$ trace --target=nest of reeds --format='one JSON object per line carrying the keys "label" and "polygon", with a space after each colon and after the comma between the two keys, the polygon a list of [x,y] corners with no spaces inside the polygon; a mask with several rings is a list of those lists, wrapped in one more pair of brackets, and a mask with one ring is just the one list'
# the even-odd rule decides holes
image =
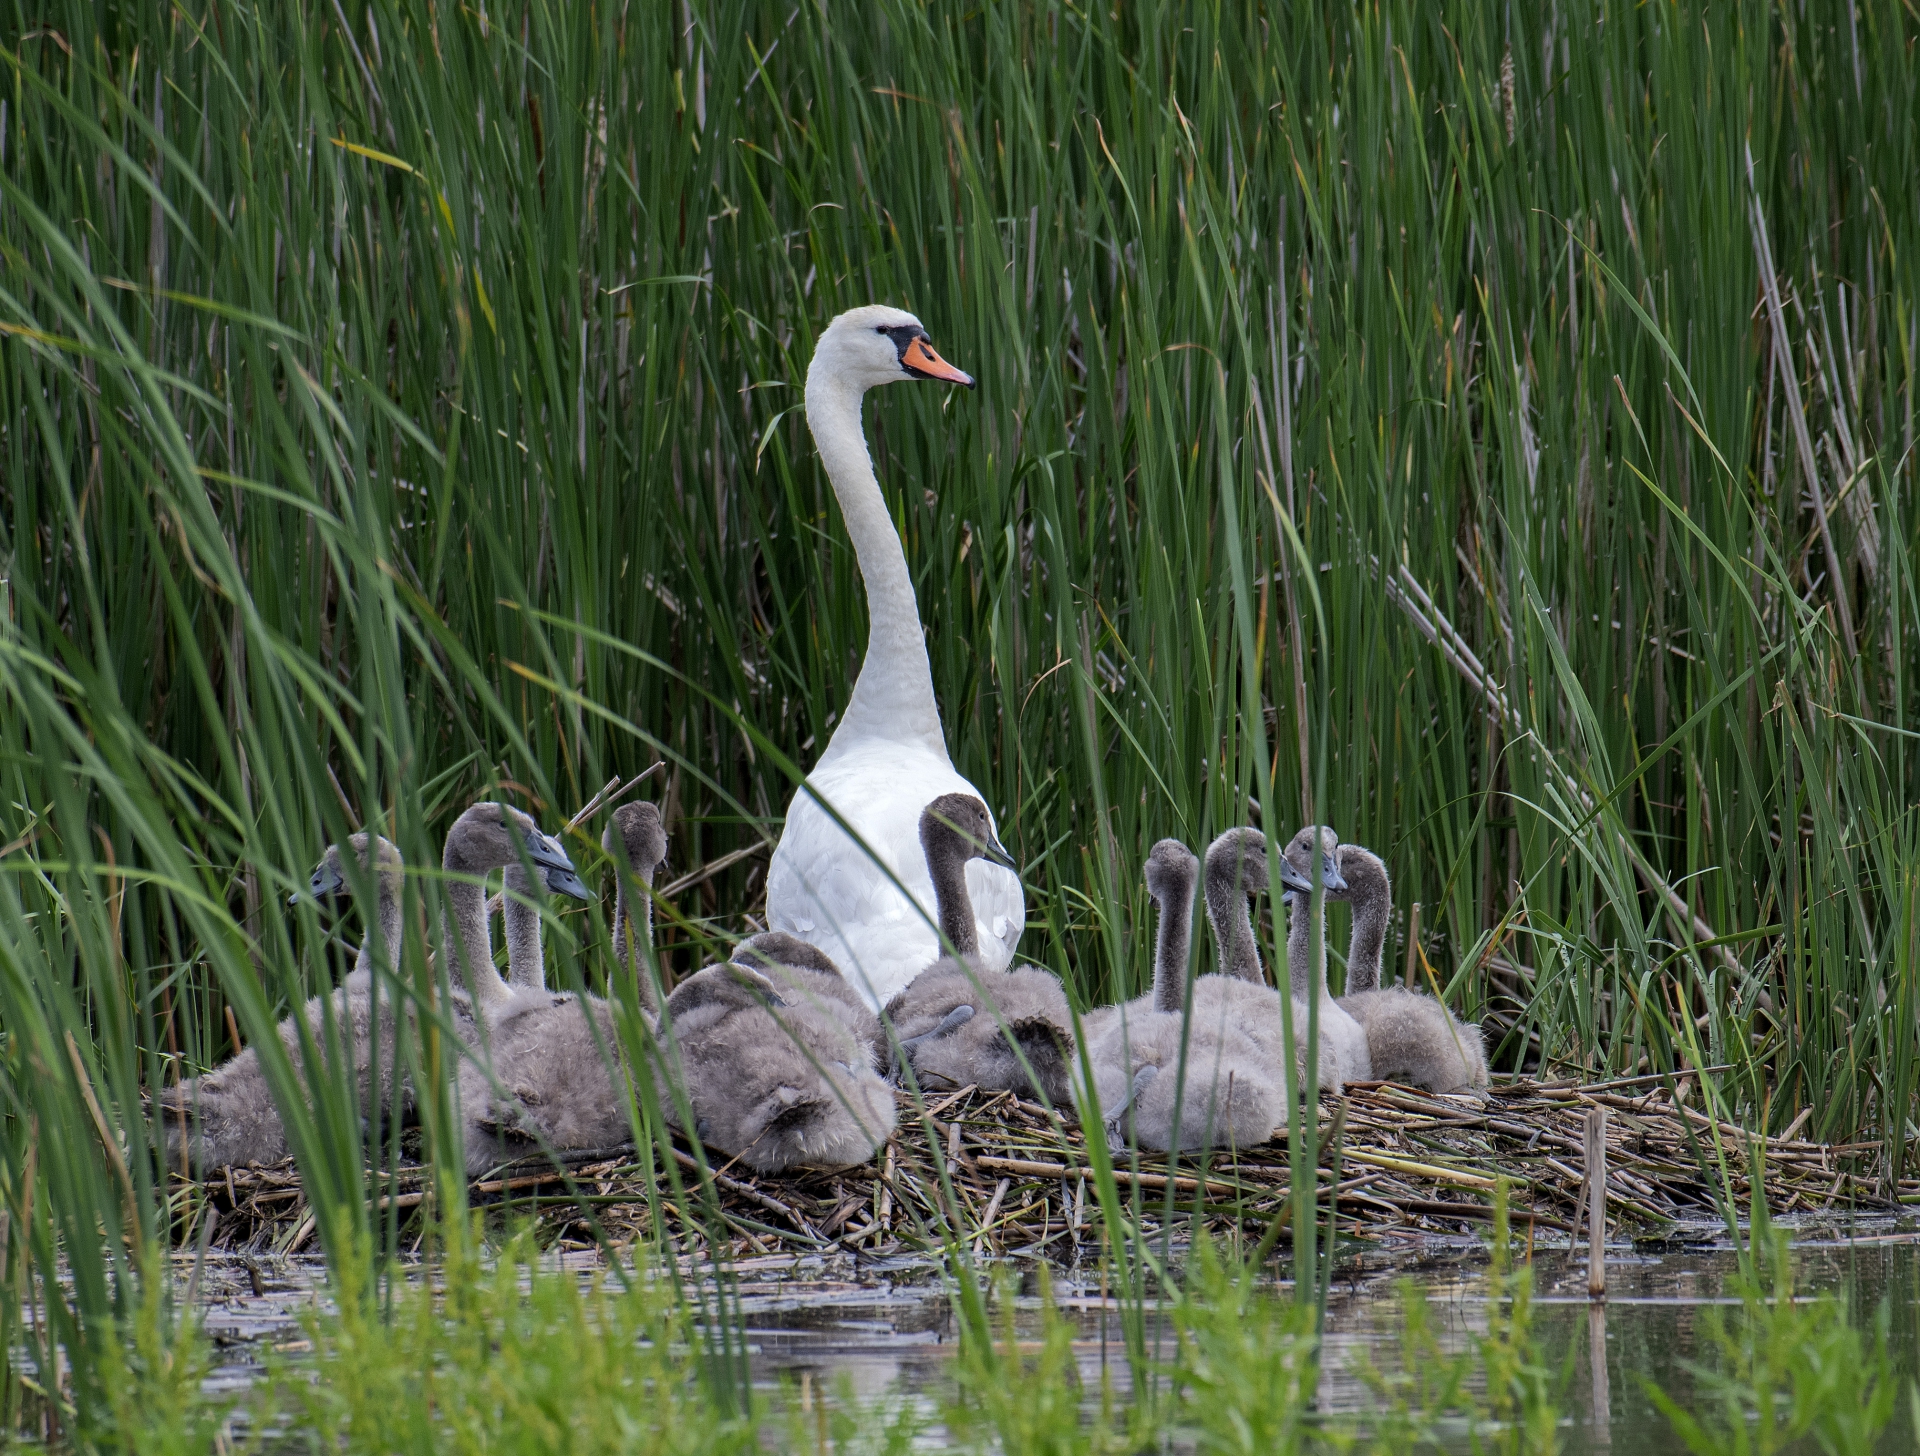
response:
{"label": "nest of reeds", "polygon": [[[1585,1139],[1590,1111],[1606,1108],[1606,1209],[1609,1226],[1640,1235],[1745,1210],[1758,1187],[1773,1214],[1847,1207],[1885,1208],[1920,1190],[1920,1180],[1892,1184],[1874,1171],[1879,1143],[1831,1145],[1762,1136],[1714,1119],[1642,1081],[1589,1084],[1497,1078],[1484,1102],[1428,1094],[1391,1084],[1355,1084],[1319,1123],[1319,1217],[1334,1209],[1342,1237],[1375,1238],[1397,1231],[1464,1232],[1491,1220],[1497,1181],[1506,1180],[1514,1227],[1573,1236],[1587,1205]],[[611,1149],[507,1167],[470,1185],[473,1200],[502,1216],[534,1218],[561,1242],[667,1237],[682,1246],[728,1240],[733,1258],[831,1250],[879,1257],[938,1252],[956,1240],[983,1256],[1073,1260],[1097,1234],[1097,1188],[1083,1130],[1036,1103],[969,1088],[918,1105],[902,1091],[898,1129],[878,1159],[857,1168],[773,1178],[704,1163],[682,1142],[668,1170],[658,1150]],[[1291,1227],[1289,1146],[1282,1136],[1260,1146],[1178,1158],[1116,1151],[1113,1177],[1147,1228],[1172,1215],[1222,1231]],[[220,1171],[197,1186],[218,1216],[213,1238],[220,1247],[291,1254],[308,1242],[315,1225],[291,1163]],[[387,1179],[379,1201],[407,1217],[430,1197],[430,1170],[404,1167]]]}

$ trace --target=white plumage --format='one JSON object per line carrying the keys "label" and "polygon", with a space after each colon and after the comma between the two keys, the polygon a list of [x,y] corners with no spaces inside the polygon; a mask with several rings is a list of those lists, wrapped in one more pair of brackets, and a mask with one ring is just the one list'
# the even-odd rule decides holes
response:
{"label": "white plumage", "polygon": [[[925,804],[947,793],[979,794],[940,753],[937,757],[920,746],[867,741],[855,753],[822,761],[790,804],[785,829],[768,875],[769,925],[796,934],[827,953],[876,1010],[940,955],[934,891],[917,833],[918,817]],[[1018,878],[1004,868],[976,860],[967,863],[967,885],[975,911],[981,958],[991,970],[1007,969],[1024,924],[1024,898]],[[870,858],[812,795],[827,799],[874,853]],[[904,885],[912,901],[887,879],[888,872]]]}
{"label": "white plumage", "polygon": [[[860,423],[864,391],[879,384],[927,378],[971,385],[971,379],[935,355],[917,318],[900,310],[872,305],[837,316],[822,335],[809,368],[806,396],[808,422],[844,515],[864,578],[870,619],[869,644],[852,696],[825,752],[792,802],[768,874],[768,925],[798,935],[831,956],[876,1010],[939,955],[933,889],[918,836],[919,815],[929,801],[950,792],[986,797],[955,771],[946,748],[915,596],[899,537],[884,504]],[[976,860],[966,867],[985,965],[998,971],[1010,964],[1024,923],[1024,897],[1016,874]],[[867,846],[850,837],[819,801],[827,801]]]}

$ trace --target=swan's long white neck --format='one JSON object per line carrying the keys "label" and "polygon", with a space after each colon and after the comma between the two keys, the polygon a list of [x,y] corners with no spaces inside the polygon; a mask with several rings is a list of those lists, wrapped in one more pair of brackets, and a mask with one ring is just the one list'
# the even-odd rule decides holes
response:
{"label": "swan's long white neck", "polygon": [[949,762],[935,697],[917,604],[901,542],[877,482],[861,422],[862,389],[816,356],[805,386],[808,424],[842,509],[864,579],[870,622],[867,650],[850,701],[820,762],[824,763],[862,741],[875,739],[923,746]]}

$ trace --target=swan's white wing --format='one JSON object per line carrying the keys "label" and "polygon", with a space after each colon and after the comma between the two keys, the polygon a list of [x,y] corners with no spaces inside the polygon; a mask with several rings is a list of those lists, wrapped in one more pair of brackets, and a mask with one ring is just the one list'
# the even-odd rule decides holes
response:
{"label": "swan's white wing", "polygon": [[1005,970],[1011,965],[1024,925],[1024,892],[1018,876],[1001,866],[974,859],[966,867],[967,883],[978,929],[981,958],[991,970]]}
{"label": "swan's white wing", "polygon": [[[816,802],[797,794],[769,876],[768,920],[771,928],[792,931],[824,950],[875,1010],[935,956],[937,937],[927,927],[912,902],[931,903],[931,886],[886,834],[869,816],[842,812],[874,852],[870,857]],[[911,901],[890,884],[881,863],[915,892]]]}
{"label": "swan's white wing", "polygon": [[[919,816],[927,803],[947,792],[978,793],[945,760],[917,747],[877,742],[837,755],[808,779],[811,790],[829,801],[872,851],[872,855],[845,832],[805,788],[795,794],[768,876],[769,927],[790,931],[823,949],[876,1010],[939,954],[934,895],[918,835]],[[974,860],[966,869],[984,960],[996,970],[1009,964],[1024,924],[1024,900],[1018,877],[1003,868]],[[906,896],[888,879],[888,871],[906,887]]]}

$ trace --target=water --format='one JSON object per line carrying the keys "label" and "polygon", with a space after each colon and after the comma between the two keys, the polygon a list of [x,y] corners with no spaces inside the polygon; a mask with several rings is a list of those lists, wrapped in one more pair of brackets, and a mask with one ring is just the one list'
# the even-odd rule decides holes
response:
{"label": "water", "polygon": [[[1674,1228],[1665,1238],[1609,1246],[1607,1302],[1597,1313],[1588,1298],[1586,1249],[1535,1248],[1536,1331],[1548,1360],[1564,1372],[1562,1437],[1568,1456],[1597,1451],[1652,1452],[1684,1449],[1645,1391],[1650,1376],[1684,1406],[1695,1392],[1686,1363],[1706,1358],[1698,1317],[1704,1308],[1739,1304],[1731,1291],[1738,1264],[1723,1227]],[[921,1398],[930,1411],[947,1378],[954,1327],[938,1285],[896,1285],[843,1298],[819,1281],[803,1281],[787,1294],[747,1302],[759,1380],[807,1377],[819,1388],[845,1377],[859,1398]],[[1425,1294],[1444,1349],[1455,1353],[1486,1328],[1487,1262],[1484,1244],[1470,1238],[1425,1235],[1399,1239],[1342,1260],[1329,1304],[1319,1402],[1328,1413],[1365,1413],[1374,1399],[1352,1368],[1359,1351],[1387,1370],[1397,1365],[1401,1324],[1397,1287],[1408,1278]],[[1850,1224],[1788,1224],[1797,1296],[1838,1291],[1864,1321],[1884,1298],[1890,1307],[1892,1352],[1899,1369],[1920,1369],[1920,1226],[1911,1219],[1860,1219]],[[1116,1311],[1102,1308],[1099,1287],[1055,1277],[1054,1296],[1074,1326],[1083,1388],[1097,1392],[1104,1377],[1125,1393],[1130,1379]],[[1020,1297],[1017,1328],[1037,1336],[1039,1300]],[[1898,1417],[1884,1450],[1907,1450],[1904,1417]],[[1607,1355],[1598,1371],[1590,1355],[1596,1334]]]}
{"label": "water", "polygon": [[[1565,1368],[1563,1440],[1566,1453],[1685,1450],[1645,1391],[1650,1377],[1685,1407],[1694,1403],[1694,1380],[1686,1365],[1710,1359],[1699,1320],[1704,1309],[1739,1305],[1732,1291],[1738,1262],[1721,1226],[1675,1228],[1663,1239],[1609,1245],[1607,1302],[1597,1308],[1587,1297],[1588,1265],[1584,1250],[1539,1249],[1534,1256],[1535,1330],[1549,1360]],[[1858,1219],[1850,1225],[1787,1223],[1797,1298],[1833,1290],[1850,1303],[1856,1322],[1867,1321],[1884,1298],[1891,1314],[1890,1345],[1897,1369],[1920,1368],[1920,1229],[1912,1219]],[[1376,1362],[1392,1363],[1400,1323],[1393,1289],[1401,1273],[1367,1272],[1338,1288],[1330,1305],[1321,1398],[1330,1410],[1365,1411],[1370,1394],[1351,1372],[1352,1353],[1365,1348]],[[1462,1349],[1469,1333],[1486,1329],[1487,1278],[1485,1256],[1468,1241],[1447,1241],[1422,1251],[1416,1266],[1402,1271],[1423,1289],[1449,1350]],[[1884,1450],[1909,1450],[1905,1416],[1897,1417]],[[1605,1345],[1604,1365],[1591,1359],[1594,1343]]]}
{"label": "water", "polygon": [[[1685,1404],[1694,1391],[1685,1363],[1705,1358],[1699,1314],[1709,1306],[1733,1304],[1734,1254],[1719,1226],[1678,1227],[1662,1238],[1609,1246],[1609,1299],[1599,1314],[1588,1301],[1585,1249],[1535,1248],[1536,1332],[1550,1361],[1565,1372],[1563,1439],[1567,1453],[1681,1450],[1680,1444],[1645,1392],[1648,1376]],[[855,1400],[920,1404],[930,1421],[949,1382],[957,1325],[938,1270],[923,1261],[839,1256],[750,1260],[738,1267],[740,1303],[756,1384],[767,1390],[847,1391]],[[1487,1325],[1486,1246],[1471,1237],[1413,1234],[1343,1249],[1329,1307],[1319,1402],[1330,1413],[1364,1413],[1373,1399],[1352,1368],[1359,1351],[1387,1370],[1397,1363],[1401,1320],[1396,1288],[1406,1278],[1425,1293],[1443,1348],[1456,1352]],[[1862,1321],[1886,1300],[1897,1367],[1920,1369],[1920,1221],[1903,1218],[1780,1225],[1789,1231],[1797,1294],[1839,1291]],[[253,1261],[213,1256],[202,1275],[200,1297],[220,1356],[208,1393],[235,1393],[255,1382],[269,1347],[296,1354],[304,1347],[298,1318],[323,1297],[324,1266],[317,1257]],[[1116,1307],[1103,1302],[1096,1274],[1054,1274],[1054,1298],[1072,1325],[1084,1389],[1097,1393],[1104,1377],[1125,1398],[1129,1377]],[[1039,1303],[1030,1273],[1014,1300],[1017,1331],[1038,1335]],[[565,1254],[553,1261],[586,1277],[599,1265],[592,1254]],[[1906,1448],[1903,1416],[1885,1450]],[[1603,1365],[1591,1359],[1596,1337],[1607,1353]],[[929,1446],[943,1443],[937,1423],[925,1434]],[[1165,1327],[1150,1319],[1151,1334],[1167,1339]]]}

